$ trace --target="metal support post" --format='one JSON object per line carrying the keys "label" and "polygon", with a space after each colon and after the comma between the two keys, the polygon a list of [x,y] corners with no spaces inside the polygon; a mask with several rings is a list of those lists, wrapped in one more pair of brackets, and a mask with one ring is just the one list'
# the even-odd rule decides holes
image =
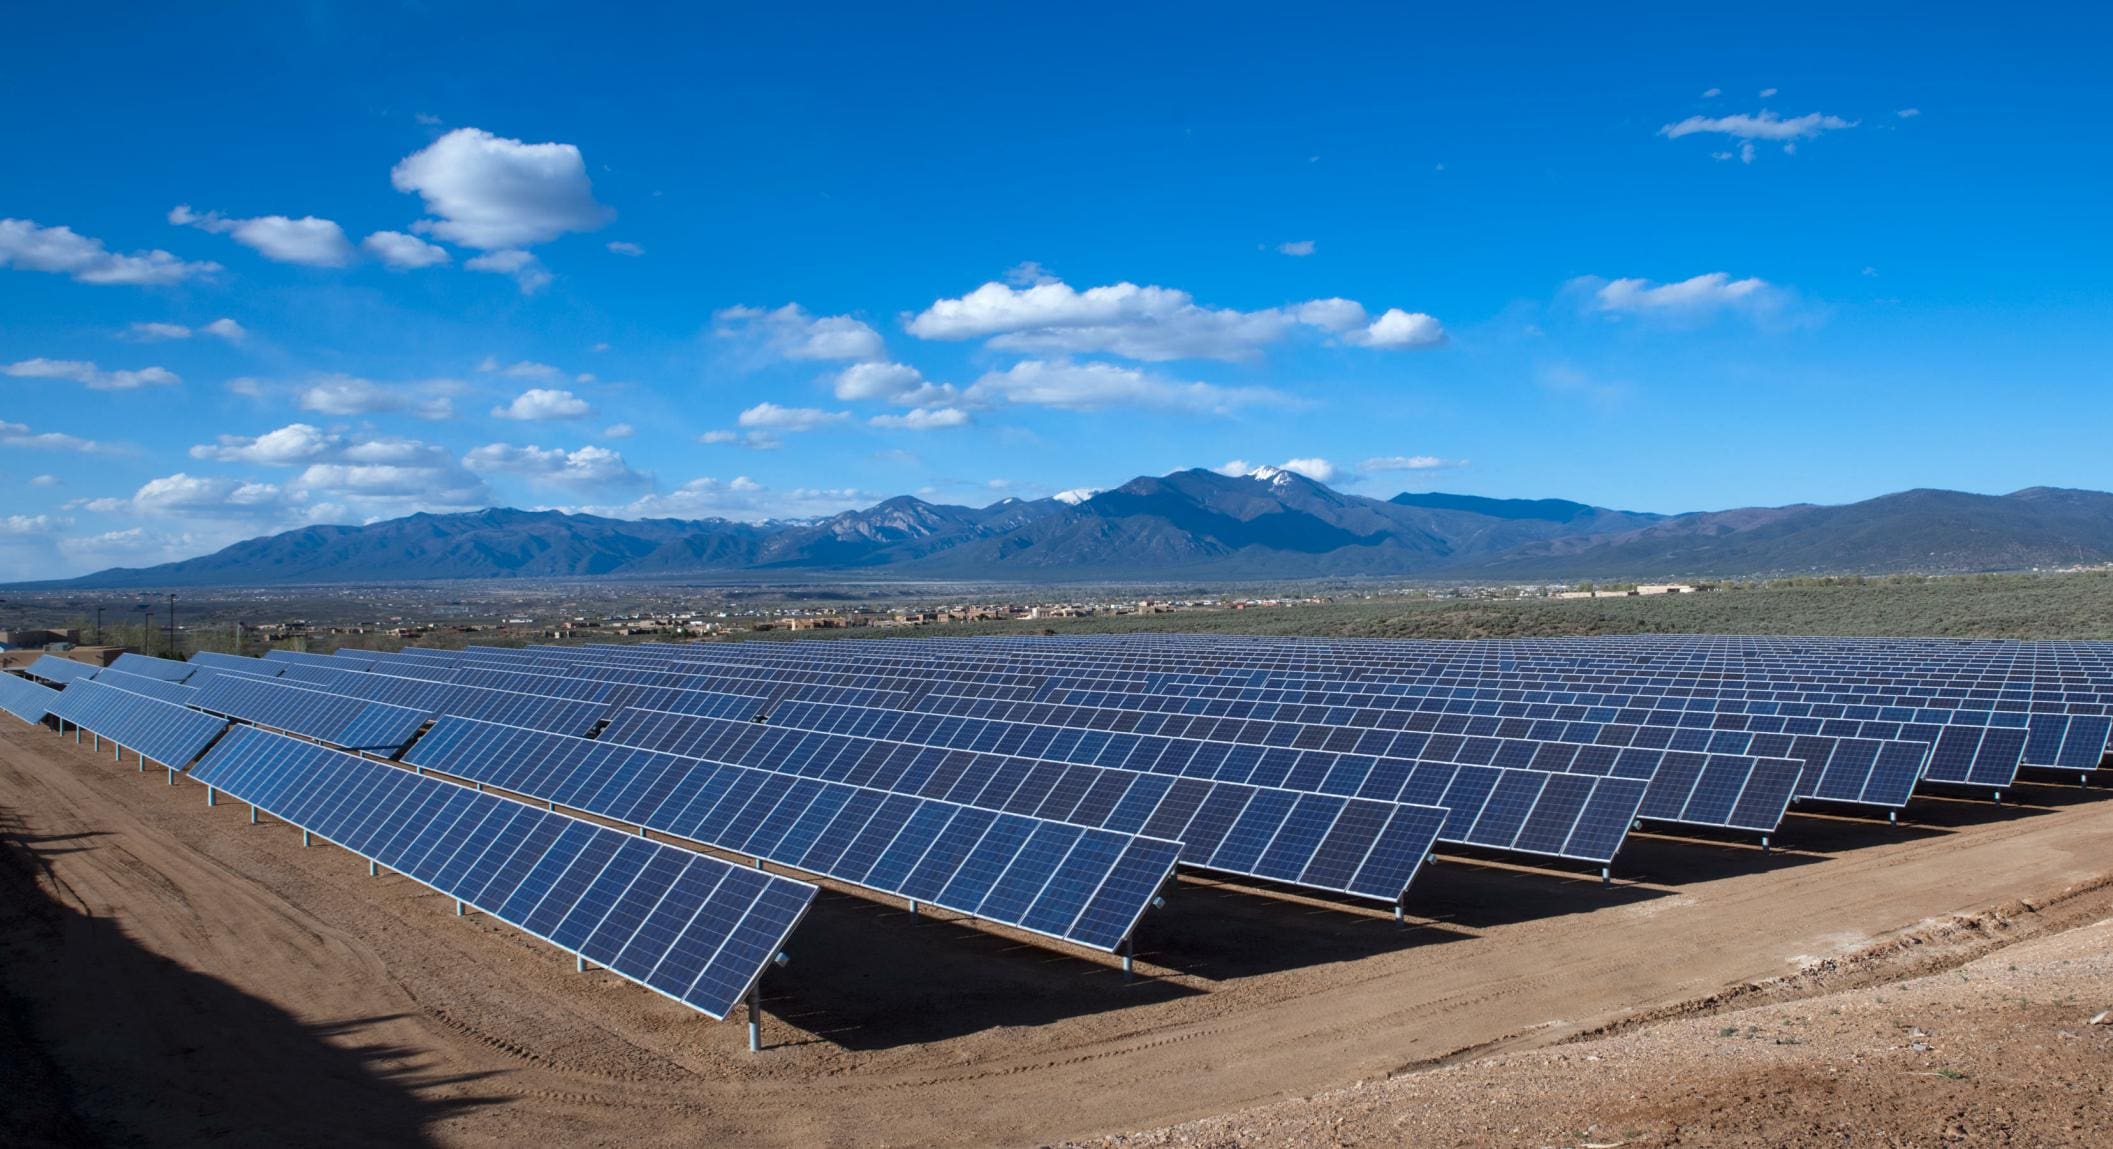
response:
{"label": "metal support post", "polygon": [[459,899],[455,901],[455,915],[461,917],[465,915],[464,903]]}
{"label": "metal support post", "polygon": [[756,870],[761,871],[765,869],[765,863],[763,858],[759,856],[754,859],[753,865]]}
{"label": "metal support post", "polygon": [[217,805],[217,792],[214,787],[207,785],[207,804],[209,807]]}
{"label": "metal support post", "polygon": [[168,768],[168,785],[173,787],[176,783],[176,771],[173,766]]}
{"label": "metal support post", "polygon": [[1770,835],[1762,835],[1760,839],[1760,843],[1764,856],[1770,855],[1771,850]]}
{"label": "metal support post", "polygon": [[916,898],[907,899],[908,911],[911,916],[917,916],[919,912],[919,905]]}
{"label": "metal support post", "polygon": [[1394,919],[1397,924],[1405,924],[1405,911],[1402,899],[1397,899],[1394,904],[1393,911]]}
{"label": "metal support post", "polygon": [[2003,803],[2003,793],[2000,789],[1993,792],[1993,797],[1994,803],[1999,806]]}
{"label": "metal support post", "polygon": [[1132,939],[1126,936],[1123,941],[1121,951],[1122,967],[1126,980],[1134,977],[1134,949]]}
{"label": "metal support post", "polygon": [[1600,872],[1603,888],[1607,887],[1611,887],[1611,866],[1602,866]]}
{"label": "metal support post", "polygon": [[250,824],[254,825],[258,824],[258,811],[256,805],[250,804]]}
{"label": "metal support post", "polygon": [[91,735],[91,749],[99,751],[100,747],[100,738],[99,734]]}
{"label": "metal support post", "polygon": [[305,829],[302,832],[302,839],[303,847],[308,848],[311,844],[311,832]]}
{"label": "metal support post", "polygon": [[369,863],[369,869],[370,877],[374,877],[378,876],[378,863],[370,858]]}
{"label": "metal support post", "polygon": [[576,972],[585,973],[587,964],[583,956],[576,955]]}
{"label": "metal support post", "polygon": [[1889,809],[1887,813],[1889,825],[1893,825],[1897,826],[1898,822],[1898,809]]}
{"label": "metal support post", "polygon": [[751,987],[747,1000],[748,1048],[751,1053],[759,1052],[761,1048],[760,1017],[760,984]]}

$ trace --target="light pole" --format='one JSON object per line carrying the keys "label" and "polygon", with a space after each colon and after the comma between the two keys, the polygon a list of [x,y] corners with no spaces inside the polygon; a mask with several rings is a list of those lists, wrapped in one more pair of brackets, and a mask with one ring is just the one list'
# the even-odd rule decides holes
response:
{"label": "light pole", "polygon": [[165,656],[171,659],[177,659],[175,612],[176,594],[171,591],[168,595],[168,620],[167,641]]}

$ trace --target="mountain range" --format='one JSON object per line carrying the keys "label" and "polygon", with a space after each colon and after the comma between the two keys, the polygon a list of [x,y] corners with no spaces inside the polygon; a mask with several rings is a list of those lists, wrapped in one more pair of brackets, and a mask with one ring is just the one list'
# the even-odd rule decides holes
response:
{"label": "mountain range", "polygon": [[499,508],[455,514],[421,514],[355,526],[311,526],[237,543],[213,554],[147,568],[113,568],[54,585],[113,587],[239,586],[501,578],[858,577],[863,579],[1061,581],[1181,579],[1269,580],[1367,576],[1419,579],[1505,581],[2008,570],[2113,561],[2113,493],[2034,487],[1998,497],[1922,488],[1840,506],[1800,505],[1667,515],[1616,510],[1560,499],[1514,500],[1439,493],[1404,493],[1385,500],[1346,493],[1289,470],[1260,468],[1234,477],[1201,468],[1135,479],[1114,489],[972,507],[935,504],[905,496],[819,520],[748,523],[725,520],[617,519],[581,514]]}

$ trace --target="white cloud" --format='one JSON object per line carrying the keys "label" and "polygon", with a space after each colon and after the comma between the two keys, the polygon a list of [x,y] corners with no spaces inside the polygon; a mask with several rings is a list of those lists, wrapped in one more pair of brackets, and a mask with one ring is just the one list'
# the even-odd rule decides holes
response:
{"label": "white cloud", "polygon": [[53,488],[63,485],[63,481],[58,476],[46,473],[34,476],[30,481],[31,486],[42,488]]}
{"label": "white cloud", "polygon": [[1345,341],[1358,346],[1379,349],[1412,349],[1434,347],[1444,343],[1448,336],[1439,321],[1425,313],[1411,313],[1395,308],[1387,311],[1365,328],[1345,335]]}
{"label": "white cloud", "polygon": [[1316,252],[1317,248],[1316,242],[1312,240],[1282,242],[1276,247],[1279,253],[1287,256],[1298,257],[1310,256]]}
{"label": "white cloud", "polygon": [[632,242],[622,241],[612,241],[606,244],[606,249],[611,252],[617,254],[636,257],[645,254],[645,249],[640,245]]}
{"label": "white cloud", "polygon": [[1702,93],[1701,98],[1706,99],[1714,99],[1722,94],[1721,88],[1715,87],[1711,87]]}
{"label": "white cloud", "polygon": [[411,270],[448,263],[451,257],[445,249],[413,235],[391,230],[382,230],[368,235],[361,243],[362,248],[389,268],[396,270]]}
{"label": "white cloud", "polygon": [[1198,358],[1238,360],[1251,358],[1305,325],[1341,335],[1351,321],[1363,321],[1364,308],[1352,300],[1330,299],[1252,311],[1200,306],[1187,291],[1124,283],[1078,291],[1059,281],[1045,281],[1023,289],[992,281],[959,298],[938,300],[922,312],[905,318],[906,329],[918,338],[937,340],[987,339],[992,348],[1018,351],[1103,352],[1146,361]]}
{"label": "white cloud", "polygon": [[929,383],[916,368],[905,364],[881,361],[852,364],[837,376],[834,385],[834,396],[845,401],[878,400],[904,406],[926,406],[949,401],[955,394],[953,386]]}
{"label": "white cloud", "polygon": [[95,390],[130,390],[153,385],[172,385],[180,383],[180,376],[158,365],[135,370],[105,371],[93,362],[33,358],[2,367],[0,373],[19,378],[52,379],[74,382]]}
{"label": "white cloud", "polygon": [[327,434],[311,424],[293,423],[255,437],[222,435],[215,444],[192,446],[189,455],[196,459],[278,466],[289,466],[307,463],[337,452],[343,446],[340,436]]}
{"label": "white cloud", "polygon": [[1318,482],[1327,483],[1335,477],[1337,469],[1328,459],[1317,457],[1290,459],[1281,464],[1281,469],[1303,475]]}
{"label": "white cloud", "polygon": [[0,266],[67,275],[81,283],[101,285],[168,285],[218,272],[222,266],[212,262],[187,262],[159,249],[122,255],[108,251],[102,241],[76,233],[66,226],[43,227],[29,219],[0,218]]}
{"label": "white cloud", "polygon": [[88,506],[97,511],[129,510],[142,515],[177,515],[209,518],[275,516],[286,510],[285,493],[275,484],[238,479],[193,476],[180,472],[146,482],[127,500],[93,500]]}
{"label": "white cloud", "polygon": [[444,380],[410,385],[386,385],[353,376],[333,375],[324,377],[299,391],[296,404],[303,410],[334,416],[350,416],[405,412],[430,420],[448,419],[454,414],[450,394],[458,386]]}
{"label": "white cloud", "polygon": [[[1764,111],[1757,114],[1736,114],[1719,117],[1691,116],[1681,121],[1663,126],[1658,134],[1672,140],[1695,134],[1719,134],[1741,141],[1738,155],[1742,161],[1750,163],[1754,155],[1754,141],[1779,142],[1792,151],[1797,140],[1815,138],[1828,131],[1845,130],[1856,126],[1856,122],[1836,116],[1816,113],[1786,119],[1771,111]],[[1712,153],[1715,158],[1730,158],[1731,152]]]}
{"label": "white cloud", "polygon": [[698,441],[703,444],[714,445],[736,442],[740,437],[737,432],[730,430],[711,430],[698,435]]}
{"label": "white cloud", "polygon": [[619,422],[606,427],[602,432],[602,437],[609,439],[627,439],[633,437],[635,430],[631,424]]}
{"label": "white cloud", "polygon": [[1758,97],[1764,99],[1770,98],[1778,94],[1779,89],[1775,87],[1770,87],[1759,90]]}
{"label": "white cloud", "polygon": [[463,267],[475,271],[514,276],[522,294],[531,294],[549,284],[555,278],[540,263],[532,253],[518,249],[505,249],[488,252],[467,260]]}
{"label": "white cloud", "polygon": [[1465,460],[1454,461],[1428,455],[1409,456],[1397,455],[1391,456],[1368,458],[1359,465],[1358,470],[1365,473],[1376,473],[1406,471],[1425,471],[1447,469],[1465,465]]}
{"label": "white cloud", "polygon": [[1244,459],[1234,458],[1212,469],[1219,474],[1231,477],[1240,477],[1249,473],[1255,468]]}
{"label": "white cloud", "polygon": [[1905,119],[1918,117],[1921,113],[1919,108],[1915,107],[1909,107],[1898,110],[1896,113],[1897,118]]}
{"label": "white cloud", "polygon": [[1725,310],[1756,313],[1775,311],[1786,303],[1787,292],[1759,278],[1732,279],[1727,273],[1715,271],[1674,283],[1659,284],[1643,278],[1626,278],[1607,281],[1588,276],[1571,282],[1571,289],[1586,293],[1591,309],[1609,313],[1682,317],[1694,317]]}
{"label": "white cloud", "polygon": [[168,212],[168,222],[230,237],[274,261],[324,267],[342,267],[353,261],[354,250],[337,222],[308,215],[295,220],[279,214],[243,219],[229,219],[216,212],[196,213],[187,205],[180,205]]}
{"label": "white cloud", "polygon": [[715,333],[721,338],[747,342],[772,356],[785,359],[831,361],[876,359],[884,354],[884,344],[879,332],[863,321],[848,315],[814,317],[794,302],[772,310],[741,306],[729,307],[714,313]]}
{"label": "white cloud", "polygon": [[0,534],[19,535],[45,534],[58,527],[64,525],[65,520],[42,514],[34,515],[11,514],[0,519]]}
{"label": "white cloud", "polygon": [[874,416],[868,420],[870,425],[883,428],[922,431],[963,426],[969,424],[970,416],[966,411],[953,407],[917,407],[901,415],[887,414]]}
{"label": "white cloud", "polygon": [[509,404],[492,410],[493,416],[516,420],[543,420],[580,418],[592,413],[592,409],[588,403],[566,390],[536,388],[525,391]]}
{"label": "white cloud", "polygon": [[132,338],[139,341],[180,340],[190,338],[193,333],[189,327],[183,325],[160,322],[134,322],[127,328],[127,334]]}
{"label": "white cloud", "polygon": [[765,431],[804,432],[849,419],[849,412],[831,412],[815,408],[794,408],[763,402],[741,412],[737,420],[739,427]]}
{"label": "white cloud", "polygon": [[242,325],[230,318],[223,317],[206,324],[198,330],[230,342],[240,342],[246,339],[250,333]]}
{"label": "white cloud", "polygon": [[528,144],[474,128],[459,128],[396,164],[390,178],[398,191],[420,194],[432,219],[413,226],[447,241],[484,250],[518,248],[550,241],[565,233],[592,231],[610,222],[615,212],[595,201],[582,155],[575,145],[555,143]]}
{"label": "white cloud", "polygon": [[630,467],[619,452],[591,444],[571,451],[560,448],[547,449],[532,445],[491,444],[472,449],[464,458],[464,463],[471,471],[514,473],[534,482],[580,489],[592,489],[640,485],[648,479]]}
{"label": "white cloud", "polygon": [[1038,405],[1080,411],[1130,407],[1222,414],[1244,406],[1285,402],[1280,393],[1261,387],[1223,387],[1206,383],[1173,381],[1139,370],[1107,363],[1025,360],[1004,371],[987,372],[963,395],[970,403]]}
{"label": "white cloud", "polygon": [[28,425],[0,420],[0,447],[25,449],[58,450],[87,454],[114,453],[115,449],[97,441],[59,432],[34,432]]}

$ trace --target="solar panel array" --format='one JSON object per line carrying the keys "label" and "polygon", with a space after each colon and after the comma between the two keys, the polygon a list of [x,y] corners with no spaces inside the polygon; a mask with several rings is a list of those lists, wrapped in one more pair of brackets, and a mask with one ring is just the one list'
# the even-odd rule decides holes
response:
{"label": "solar panel array", "polygon": [[0,675],[0,709],[27,723],[37,724],[43,721],[60,696],[60,691],[15,675]]}
{"label": "solar panel array", "polygon": [[757,871],[255,728],[237,728],[191,771],[193,778],[714,1018],[725,1018],[774,959],[818,891],[812,885]]}
{"label": "solar panel array", "polygon": [[49,707],[51,715],[173,769],[186,767],[226,729],[227,721],[190,708],[153,699],[90,680],[79,680],[66,687]]}
{"label": "solar panel array", "polygon": [[92,677],[99,668],[89,664],[42,653],[26,669],[26,673],[43,681],[64,685],[80,678]]}
{"label": "solar panel array", "polygon": [[706,844],[1101,950],[1116,949],[1173,871],[1178,844],[1134,834],[1110,832],[859,787],[694,760],[629,747],[448,717],[417,743],[406,762]]}
{"label": "solar panel array", "polygon": [[428,716],[422,711],[307,689],[279,681],[221,674],[200,689],[194,704],[201,710],[315,738],[341,748],[393,755],[401,751],[425,724]]}
{"label": "solar panel array", "polygon": [[198,692],[192,687],[162,678],[145,676],[121,671],[114,665],[96,672],[91,678],[95,682],[178,705],[190,705]]}
{"label": "solar panel array", "polygon": [[126,673],[180,683],[187,679],[196,668],[184,661],[167,659],[131,652],[121,654],[112,664],[110,668]]}

